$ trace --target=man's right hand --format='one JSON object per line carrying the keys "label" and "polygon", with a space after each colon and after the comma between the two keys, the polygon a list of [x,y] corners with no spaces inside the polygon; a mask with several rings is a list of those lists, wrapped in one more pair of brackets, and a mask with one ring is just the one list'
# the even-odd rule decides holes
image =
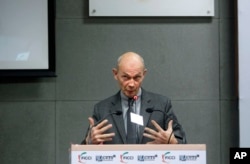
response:
{"label": "man's right hand", "polygon": [[104,144],[102,143],[106,141],[110,141],[113,139],[111,138],[115,136],[115,133],[109,133],[105,134],[105,130],[106,131],[111,128],[112,128],[112,124],[108,124],[108,120],[104,120],[95,126],[94,125],[95,123],[93,118],[91,117],[88,118],[90,126],[90,131],[89,129],[88,135],[86,139],[86,144]]}

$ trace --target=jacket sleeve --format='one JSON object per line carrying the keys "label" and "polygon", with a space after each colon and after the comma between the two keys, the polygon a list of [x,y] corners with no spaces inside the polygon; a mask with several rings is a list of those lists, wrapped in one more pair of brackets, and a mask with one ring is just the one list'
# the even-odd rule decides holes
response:
{"label": "jacket sleeve", "polygon": [[[166,124],[167,122],[166,126],[167,126],[169,121],[172,120],[173,120],[173,132],[175,136],[178,141],[179,144],[186,144],[187,142],[185,133],[180,123],[179,123],[177,118],[172,109],[171,101],[169,100],[168,99],[165,107],[165,112],[167,113]],[[167,130],[167,127],[166,128]]]}

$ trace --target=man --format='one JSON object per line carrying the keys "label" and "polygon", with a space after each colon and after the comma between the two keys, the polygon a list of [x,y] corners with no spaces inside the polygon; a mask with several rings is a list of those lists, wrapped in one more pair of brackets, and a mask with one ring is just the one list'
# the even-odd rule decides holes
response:
{"label": "man", "polygon": [[113,74],[119,85],[120,91],[116,94],[96,104],[94,108],[93,117],[88,118],[90,126],[85,138],[81,144],[178,144],[182,144],[186,143],[185,134],[172,109],[170,100],[166,97],[144,90],[141,86],[147,71],[145,67],[143,58],[139,55],[133,52],[127,52],[118,58],[117,67],[112,69]]}

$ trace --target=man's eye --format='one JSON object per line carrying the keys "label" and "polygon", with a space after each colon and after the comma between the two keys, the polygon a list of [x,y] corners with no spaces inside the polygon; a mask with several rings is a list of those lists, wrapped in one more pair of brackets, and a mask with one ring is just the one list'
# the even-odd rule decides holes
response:
{"label": "man's eye", "polygon": [[123,79],[128,79],[128,76],[122,76]]}
{"label": "man's eye", "polygon": [[138,76],[134,78],[136,79],[134,80],[139,81],[141,78],[141,76]]}

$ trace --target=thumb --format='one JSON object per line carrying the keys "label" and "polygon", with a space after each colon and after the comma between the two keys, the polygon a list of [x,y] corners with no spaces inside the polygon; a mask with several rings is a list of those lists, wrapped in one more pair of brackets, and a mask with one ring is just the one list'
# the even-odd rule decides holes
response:
{"label": "thumb", "polygon": [[168,129],[166,129],[172,131],[173,130],[172,125],[173,127],[173,120],[170,120],[168,123]]}
{"label": "thumb", "polygon": [[93,118],[91,117],[88,118],[90,126],[90,127],[94,126],[95,122]]}

